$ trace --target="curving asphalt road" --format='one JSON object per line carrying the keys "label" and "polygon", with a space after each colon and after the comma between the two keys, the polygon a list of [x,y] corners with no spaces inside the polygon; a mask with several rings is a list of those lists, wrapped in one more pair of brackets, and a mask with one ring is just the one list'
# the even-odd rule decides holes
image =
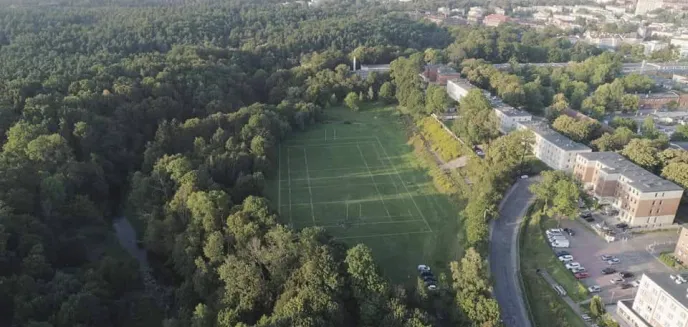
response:
{"label": "curving asphalt road", "polygon": [[528,188],[534,179],[519,179],[500,204],[500,218],[493,221],[491,228],[490,243],[490,256],[489,261],[491,273],[494,280],[494,295],[499,304],[504,325],[508,327],[532,327],[525,305],[525,299],[518,278],[518,233],[520,224],[533,197]]}

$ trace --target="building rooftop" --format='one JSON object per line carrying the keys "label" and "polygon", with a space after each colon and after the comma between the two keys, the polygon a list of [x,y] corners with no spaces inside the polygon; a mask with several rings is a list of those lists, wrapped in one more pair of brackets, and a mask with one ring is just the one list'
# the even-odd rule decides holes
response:
{"label": "building rooftop", "polygon": [[378,64],[376,65],[361,65],[360,70],[371,71],[389,71],[390,69],[390,64]]}
{"label": "building rooftop", "polygon": [[549,127],[546,123],[539,121],[527,121],[525,122],[520,122],[521,125],[530,130],[534,133],[553,144],[557,147],[566,151],[591,151],[591,149],[583,144],[575,142],[568,138],[560,134]]}
{"label": "building rooftop", "polygon": [[675,301],[680,303],[684,308],[684,309],[688,310],[688,298],[687,296],[688,284],[676,284],[671,278],[670,280],[669,274],[663,273],[645,273],[644,275],[654,282],[672,297]]}
{"label": "building rooftop", "polygon": [[641,192],[650,192],[673,191],[683,190],[683,188],[674,183],[664,179],[647,171],[619,154],[614,152],[592,152],[588,153],[582,153],[578,156],[591,160],[599,162],[606,167],[600,169],[609,174],[619,174],[631,181],[629,185]]}
{"label": "building rooftop", "polygon": [[504,105],[500,106],[495,106],[494,109],[500,112],[504,115],[510,117],[533,117],[530,113],[523,111],[507,105]]}
{"label": "building rooftop", "polygon": [[476,87],[466,80],[461,78],[455,78],[457,79],[452,79],[447,82],[450,83],[451,83],[467,91],[476,88]]}
{"label": "building rooftop", "polygon": [[640,99],[654,98],[657,99],[675,98],[678,99],[679,95],[675,93],[671,92],[666,92],[662,93],[656,93],[640,94],[638,95]]}

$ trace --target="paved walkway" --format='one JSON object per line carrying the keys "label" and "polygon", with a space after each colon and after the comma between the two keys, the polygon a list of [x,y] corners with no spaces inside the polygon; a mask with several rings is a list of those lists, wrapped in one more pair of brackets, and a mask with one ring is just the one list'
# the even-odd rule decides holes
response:
{"label": "paved walkway", "polygon": [[[579,305],[575,302],[567,295],[566,295],[561,297],[564,299],[564,300],[579,317],[584,313],[581,309],[580,305]],[[540,269],[539,274],[553,287],[558,284],[544,269]],[[585,321],[586,325],[590,326],[590,324],[586,322]]]}

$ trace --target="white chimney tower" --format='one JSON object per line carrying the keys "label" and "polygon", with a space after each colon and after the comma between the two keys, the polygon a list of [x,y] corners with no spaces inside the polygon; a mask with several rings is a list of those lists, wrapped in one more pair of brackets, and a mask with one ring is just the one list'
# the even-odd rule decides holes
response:
{"label": "white chimney tower", "polygon": [[356,57],[354,57],[353,60],[353,67],[352,71],[355,72],[356,70]]}

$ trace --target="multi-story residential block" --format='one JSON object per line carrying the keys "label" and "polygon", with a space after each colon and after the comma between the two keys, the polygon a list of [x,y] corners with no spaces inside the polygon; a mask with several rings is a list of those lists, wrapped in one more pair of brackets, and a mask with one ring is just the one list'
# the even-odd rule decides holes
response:
{"label": "multi-story residential block", "polygon": [[665,49],[669,47],[668,43],[655,40],[652,41],[648,41],[640,43],[643,45],[644,49],[644,55],[648,56],[652,54],[654,52]]}
{"label": "multi-story residential block", "polygon": [[674,252],[674,256],[680,261],[685,264],[688,264],[688,228],[683,227],[680,232],[680,235],[676,246]]}
{"label": "multi-story residential block", "polygon": [[479,23],[485,15],[486,11],[485,8],[481,7],[471,7],[467,15],[467,20],[472,23]]}
{"label": "multi-story residential block", "polygon": [[618,301],[617,313],[628,325],[638,327],[688,327],[688,307],[687,288],[686,284],[681,281],[677,284],[675,275],[673,280],[668,274],[656,273],[647,273],[642,276],[635,298],[631,301]]}
{"label": "multi-story residential block", "polygon": [[663,4],[663,0],[638,0],[636,6],[635,11],[635,15],[642,15],[653,10],[661,8]]}
{"label": "multi-story residential block", "polygon": [[458,78],[451,80],[447,81],[447,93],[449,97],[456,101],[460,101],[460,99],[467,95],[469,91],[476,88],[476,87],[471,84],[465,79]]}
{"label": "multi-story residential block", "polygon": [[491,14],[486,16],[483,20],[483,24],[487,26],[496,27],[500,25],[509,21],[509,17],[505,16],[506,15],[495,14]]}
{"label": "multi-story residential block", "polygon": [[630,226],[635,227],[655,228],[672,225],[683,193],[683,188],[673,183],[651,173],[628,160],[620,154],[613,152],[592,152],[590,153],[579,153],[575,161],[574,174],[584,185],[601,203],[610,204],[619,210],[619,219]]}
{"label": "multi-story residential block", "polygon": [[461,74],[449,66],[443,65],[426,65],[424,71],[420,75],[424,82],[427,83],[437,84],[442,86],[446,85],[449,80],[460,78]]}
{"label": "multi-story residential block", "polygon": [[589,152],[593,151],[590,148],[582,144],[575,142],[551,129],[545,122],[537,121],[526,121],[515,123],[518,129],[527,129],[533,132],[535,138],[535,142],[533,146],[533,154],[550,167],[557,170],[572,171],[575,164],[576,156],[580,153]]}
{"label": "multi-story residential block", "polygon": [[663,93],[652,93],[639,95],[639,100],[638,104],[640,109],[661,109],[667,107],[668,103],[674,102],[679,103],[680,99],[679,93],[671,92],[667,92]]}
{"label": "multi-story residential block", "polygon": [[499,106],[494,107],[495,114],[498,119],[500,132],[505,134],[511,131],[516,129],[520,123],[532,121],[532,116],[531,114],[521,110],[519,110],[507,105],[503,105]]}

